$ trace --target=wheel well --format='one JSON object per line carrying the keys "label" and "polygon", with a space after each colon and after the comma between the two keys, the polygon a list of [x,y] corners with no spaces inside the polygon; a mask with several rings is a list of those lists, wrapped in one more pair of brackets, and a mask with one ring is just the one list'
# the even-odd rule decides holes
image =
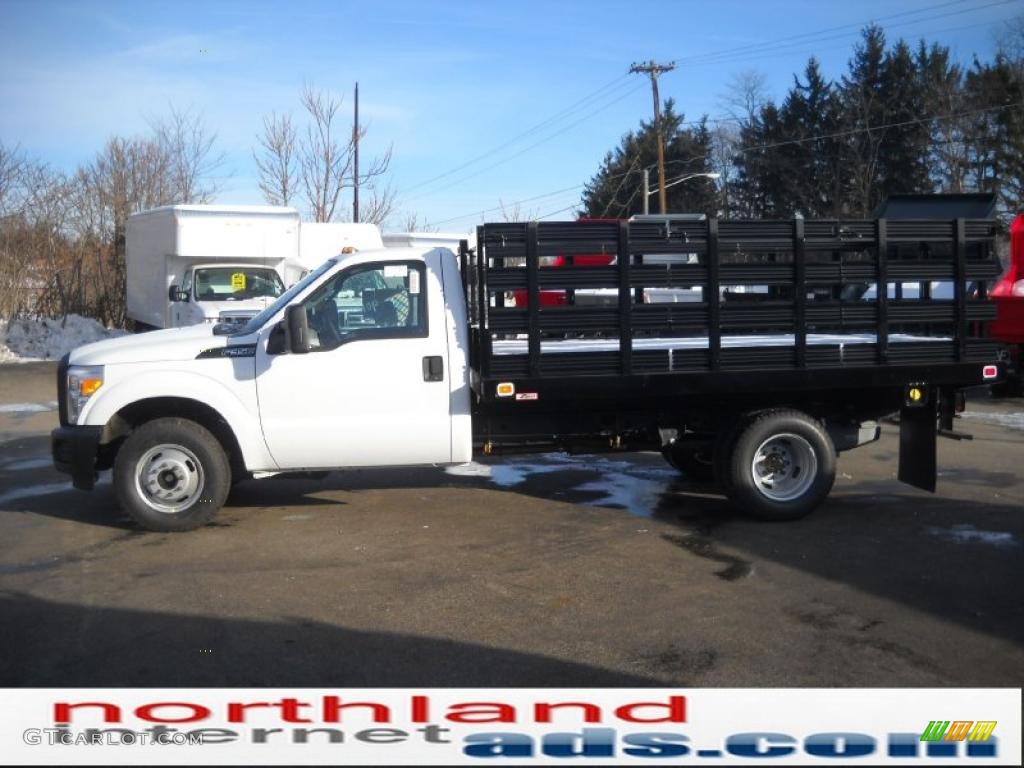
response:
{"label": "wheel well", "polygon": [[191,420],[208,429],[217,439],[227,454],[234,475],[246,472],[239,443],[231,427],[218,411],[205,403],[188,398],[172,397],[160,397],[138,401],[125,406],[110,419],[103,432],[98,468],[103,469],[112,466],[116,453],[124,439],[137,427],[156,418],[171,416]]}

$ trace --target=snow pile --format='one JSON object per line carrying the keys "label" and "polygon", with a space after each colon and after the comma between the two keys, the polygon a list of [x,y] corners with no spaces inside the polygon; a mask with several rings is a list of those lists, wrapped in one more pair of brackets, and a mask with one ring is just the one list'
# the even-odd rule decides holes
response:
{"label": "snow pile", "polygon": [[128,333],[119,329],[108,329],[93,319],[72,314],[63,319],[40,318],[36,319],[22,319],[0,323],[0,363],[58,359],[75,347]]}
{"label": "snow pile", "polygon": [[966,418],[988,423],[995,424],[1013,429],[1024,430],[1024,412],[1002,413],[971,411],[965,411],[961,415]]}

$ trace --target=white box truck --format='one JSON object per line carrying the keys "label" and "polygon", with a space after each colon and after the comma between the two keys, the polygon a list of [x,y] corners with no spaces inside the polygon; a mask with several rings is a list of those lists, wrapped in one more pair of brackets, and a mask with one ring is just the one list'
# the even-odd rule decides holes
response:
{"label": "white box truck", "polygon": [[139,330],[177,327],[205,323],[245,323],[284,292],[286,286],[299,278],[304,270],[299,257],[299,213],[293,208],[264,206],[172,205],[153,209],[129,216],[126,235],[127,314]]}
{"label": "white box truck", "polygon": [[[298,278],[315,269],[328,259],[337,257],[342,254],[368,250],[377,250],[385,247],[378,227],[370,223],[354,223],[332,222],[328,223],[304,222],[300,225],[299,244],[299,260],[301,264],[302,273]],[[453,247],[458,248],[457,241]]]}
{"label": "white box truck", "polygon": [[476,249],[476,237],[475,232],[465,233],[439,232],[398,232],[396,233],[385,233],[382,238],[384,247],[417,247],[428,248],[445,247],[457,252],[460,241],[467,241],[469,248]]}

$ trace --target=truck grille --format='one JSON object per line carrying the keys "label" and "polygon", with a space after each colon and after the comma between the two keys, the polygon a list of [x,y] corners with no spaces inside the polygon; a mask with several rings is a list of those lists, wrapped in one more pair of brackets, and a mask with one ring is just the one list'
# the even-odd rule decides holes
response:
{"label": "truck grille", "polygon": [[226,311],[220,313],[218,317],[218,322],[235,326],[242,326],[249,322],[258,312],[256,311],[232,312]]}

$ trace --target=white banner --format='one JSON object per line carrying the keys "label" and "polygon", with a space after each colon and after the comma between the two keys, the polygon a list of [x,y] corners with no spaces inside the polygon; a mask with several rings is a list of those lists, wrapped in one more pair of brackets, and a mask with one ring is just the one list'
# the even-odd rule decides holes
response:
{"label": "white banner", "polygon": [[49,765],[193,764],[372,765],[559,765],[746,764],[807,765],[1021,765],[1021,689],[212,689],[68,689],[0,689],[0,764]]}

